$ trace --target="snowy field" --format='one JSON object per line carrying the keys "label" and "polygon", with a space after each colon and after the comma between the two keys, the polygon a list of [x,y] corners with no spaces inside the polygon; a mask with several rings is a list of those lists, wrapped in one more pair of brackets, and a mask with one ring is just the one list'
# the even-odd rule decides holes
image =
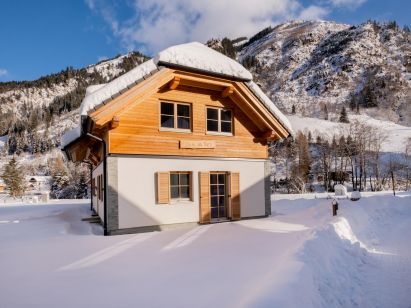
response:
{"label": "snowy field", "polygon": [[[349,117],[351,121],[355,120],[372,127],[377,130],[385,132],[387,138],[382,144],[382,152],[404,152],[408,138],[411,138],[411,127],[403,126],[389,121],[385,121],[374,119],[366,115],[350,115]],[[295,115],[287,115],[295,132],[300,131],[306,131],[310,130],[313,134],[314,138],[318,135],[328,138],[331,141],[334,134],[344,133],[346,136],[350,124],[339,123],[315,118],[303,117]]]}
{"label": "snowy field", "polygon": [[272,208],[273,216],[269,218],[201,226],[193,228],[131,235],[104,237],[100,226],[80,221],[89,215],[89,203],[81,201],[67,201],[49,205],[0,205],[0,307],[211,307],[411,307],[411,193],[400,193],[397,197],[387,194],[369,194],[357,202],[341,199],[339,216],[331,217],[330,200],[321,196],[273,196]]}

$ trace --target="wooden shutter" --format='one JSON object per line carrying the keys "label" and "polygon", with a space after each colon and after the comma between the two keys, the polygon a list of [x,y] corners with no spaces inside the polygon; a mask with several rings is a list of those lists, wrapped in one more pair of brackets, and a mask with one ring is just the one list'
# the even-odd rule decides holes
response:
{"label": "wooden shutter", "polygon": [[158,172],[157,175],[157,202],[160,204],[168,204],[170,200],[170,176],[169,172]]}
{"label": "wooden shutter", "polygon": [[241,215],[240,196],[240,174],[237,172],[230,172],[229,175],[229,188],[230,210],[230,215],[232,220],[237,220],[241,219]]}
{"label": "wooden shutter", "polygon": [[210,176],[209,172],[199,172],[199,179],[200,201],[200,223],[209,223],[211,220],[210,198]]}

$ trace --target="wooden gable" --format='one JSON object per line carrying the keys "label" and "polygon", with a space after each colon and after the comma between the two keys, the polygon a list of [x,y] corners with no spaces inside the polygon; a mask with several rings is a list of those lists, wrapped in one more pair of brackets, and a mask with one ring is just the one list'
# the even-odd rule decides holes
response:
{"label": "wooden gable", "polygon": [[[243,82],[233,81],[201,74],[167,68],[162,69],[93,111],[89,112],[89,124],[88,129],[91,133],[104,138],[107,144],[107,153],[116,154],[135,154],[201,156],[253,158],[267,158],[266,140],[274,140],[287,137],[288,132],[258,99]],[[187,133],[160,130],[159,111],[161,101],[187,103],[191,105],[192,127],[191,132]],[[234,131],[232,136],[206,133],[206,106],[224,108],[232,110]],[[91,144],[82,145],[74,151],[79,157],[90,160],[93,155],[95,160],[100,157],[100,153],[95,153]],[[206,142],[213,147],[183,147],[182,144],[198,144],[198,142]]]}

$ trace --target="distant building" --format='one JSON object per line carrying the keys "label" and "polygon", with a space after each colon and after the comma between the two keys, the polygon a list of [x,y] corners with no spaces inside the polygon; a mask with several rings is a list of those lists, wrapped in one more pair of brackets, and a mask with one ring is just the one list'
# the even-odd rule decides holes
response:
{"label": "distant building", "polygon": [[26,193],[37,192],[46,191],[50,190],[50,183],[51,177],[49,176],[27,176],[25,177],[26,183]]}

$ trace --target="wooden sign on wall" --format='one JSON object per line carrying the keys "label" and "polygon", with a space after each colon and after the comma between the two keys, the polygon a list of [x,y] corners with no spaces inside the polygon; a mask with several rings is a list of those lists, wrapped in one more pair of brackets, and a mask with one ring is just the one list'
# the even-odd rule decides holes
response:
{"label": "wooden sign on wall", "polygon": [[199,140],[180,140],[180,148],[183,149],[213,149],[217,146],[216,145],[215,141]]}

